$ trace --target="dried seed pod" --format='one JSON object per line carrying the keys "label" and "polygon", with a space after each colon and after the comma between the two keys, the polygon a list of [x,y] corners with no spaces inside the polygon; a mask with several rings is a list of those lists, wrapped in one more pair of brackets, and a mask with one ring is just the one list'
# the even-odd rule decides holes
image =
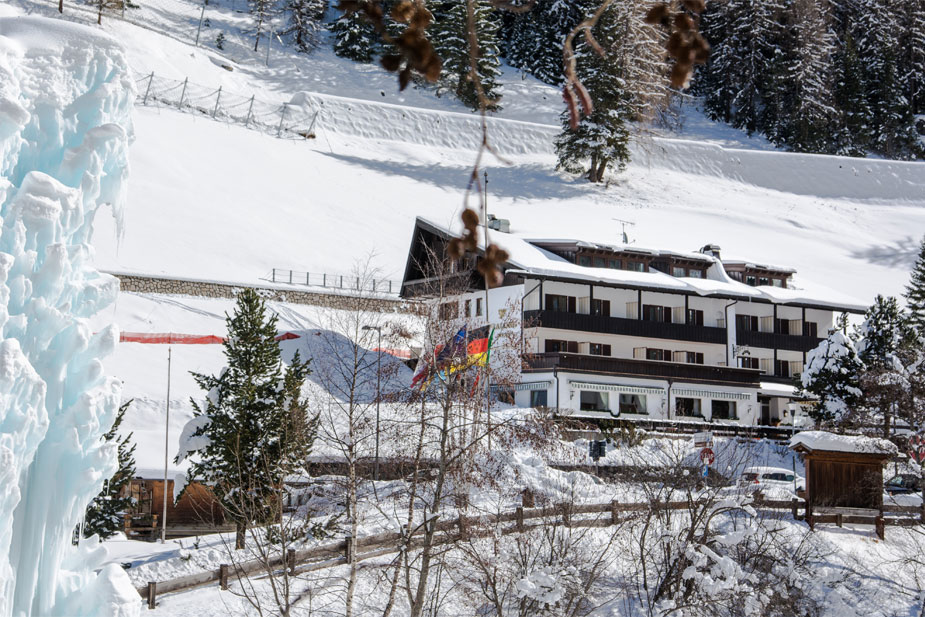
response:
{"label": "dried seed pod", "polygon": [[679,59],[685,46],[684,37],[680,32],[673,32],[670,36],[666,44],[666,48],[670,57],[674,59]]}
{"label": "dried seed pod", "polygon": [[474,231],[479,221],[478,215],[472,208],[468,208],[463,211],[461,215],[461,219],[465,228],[470,231]]}
{"label": "dried seed pod", "polygon": [[672,88],[683,89],[687,85],[691,72],[691,65],[689,64],[676,63],[672,68],[670,80]]}
{"label": "dried seed pod", "polygon": [[674,25],[677,30],[683,33],[691,31],[694,27],[694,23],[690,16],[682,13],[678,13],[674,19]]}
{"label": "dried seed pod", "polygon": [[651,25],[657,25],[662,24],[664,20],[668,18],[669,14],[669,8],[667,4],[662,3],[654,6],[648,11],[645,18],[645,22]]}
{"label": "dried seed pod", "polygon": [[401,57],[397,55],[392,54],[382,55],[380,62],[384,69],[390,72],[395,72],[399,70],[401,63]]}
{"label": "dried seed pod", "polygon": [[401,0],[392,7],[391,16],[396,22],[403,23],[410,23],[415,12],[415,4],[410,0]]}

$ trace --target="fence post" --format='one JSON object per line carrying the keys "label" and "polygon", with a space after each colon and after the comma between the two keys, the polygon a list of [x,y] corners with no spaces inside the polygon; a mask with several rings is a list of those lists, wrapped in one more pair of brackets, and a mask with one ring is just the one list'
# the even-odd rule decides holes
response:
{"label": "fence post", "polygon": [[466,523],[464,516],[460,515],[457,520],[458,524],[459,532],[459,540],[467,540],[468,538]]}
{"label": "fence post", "polygon": [[518,506],[515,510],[515,515],[516,529],[519,533],[524,531],[524,510],[522,506]]}
{"label": "fence post", "polygon": [[219,107],[220,98],[222,90],[222,86],[219,86],[217,93],[217,96],[215,105],[212,114],[212,118],[215,119],[216,117],[217,111]]}
{"label": "fence post", "polygon": [[276,268],[273,268],[271,278],[274,283],[276,282],[276,278],[275,274]]}
{"label": "fence post", "polygon": [[221,564],[219,569],[220,589],[223,590],[228,590],[228,580],[229,564]]}
{"label": "fence post", "polygon": [[293,272],[291,269],[289,272],[289,284],[291,285],[293,282]]}
{"label": "fence post", "polygon": [[343,275],[340,275],[340,288],[343,289]]}
{"label": "fence post", "polygon": [[[326,287],[326,273],[324,273],[322,274],[323,278],[322,283],[322,287]],[[923,511],[925,511],[924,509]]]}
{"label": "fence post", "polygon": [[248,111],[245,122],[245,128],[249,128],[249,122],[252,116],[253,104],[256,96],[252,95],[249,105]]}
{"label": "fence post", "polygon": [[562,520],[565,527],[571,527],[571,520],[569,504],[566,502],[564,502],[558,505],[561,512]]}
{"label": "fence post", "polygon": [[791,510],[794,520],[798,520],[798,503],[796,498],[792,498],[791,501]]}
{"label": "fence post", "polygon": [[195,42],[195,46],[198,46],[204,16],[204,12],[206,5],[206,0],[203,0],[203,3],[201,11]]}
{"label": "fence post", "polygon": [[149,82],[146,88],[145,94],[144,95],[142,104],[145,105],[152,85],[154,74],[153,70],[149,77]]}
{"label": "fence post", "polygon": [[182,109],[183,100],[185,97],[185,93],[187,88],[188,82],[188,77],[184,79],[183,86],[178,104],[178,109]]}
{"label": "fence post", "polygon": [[284,120],[288,104],[284,102],[281,112],[281,116],[280,121],[276,137],[280,138]]}
{"label": "fence post", "polygon": [[610,505],[611,513],[611,525],[615,525],[618,523],[619,515],[619,504],[617,500],[612,500]]}
{"label": "fence post", "polygon": [[881,541],[885,539],[885,524],[884,519],[882,515],[876,517],[875,522],[875,530],[877,535]]}
{"label": "fence post", "polygon": [[345,555],[347,563],[349,564],[353,563],[355,557],[355,553],[356,543],[355,538],[348,533],[345,537]]}
{"label": "fence post", "polygon": [[843,514],[841,513],[836,513],[836,524],[839,528],[843,527]]}
{"label": "fence post", "polygon": [[308,286],[310,285],[310,276],[309,272],[306,272],[306,276],[305,285]]}
{"label": "fence post", "polygon": [[[392,291],[392,282],[390,279],[388,283],[389,293],[393,292]],[[925,504],[923,504],[923,512],[925,512]]]}
{"label": "fence post", "polygon": [[150,580],[147,585],[147,600],[149,609],[156,609],[156,582]]}
{"label": "fence post", "polygon": [[294,574],[296,563],[296,554],[295,550],[291,548],[287,550],[286,557],[286,563],[290,574]]}
{"label": "fence post", "polygon": [[356,287],[357,291],[361,291],[360,286],[361,285],[360,281],[360,277],[358,275],[356,283]]}

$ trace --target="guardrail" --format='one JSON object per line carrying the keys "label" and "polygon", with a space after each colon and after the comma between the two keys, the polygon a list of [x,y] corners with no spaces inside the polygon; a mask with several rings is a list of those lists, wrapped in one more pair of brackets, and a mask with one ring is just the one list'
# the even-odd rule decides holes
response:
{"label": "guardrail", "polygon": [[335,289],[339,289],[347,291],[366,291],[377,293],[398,295],[402,284],[398,281],[345,274],[315,273],[277,268],[273,268],[271,272],[266,278],[269,282]]}
{"label": "guardrail", "polygon": [[[410,534],[385,533],[356,538],[349,537],[307,549],[292,550],[266,561],[257,559],[237,564],[222,564],[219,568],[160,582],[151,582],[135,588],[151,609],[156,608],[156,595],[185,590],[218,581],[222,590],[227,589],[229,576],[242,576],[263,570],[286,567],[292,575],[309,572],[366,560],[401,550],[409,550],[423,547],[424,528],[420,526]],[[512,523],[500,531],[502,535],[521,533],[541,526],[527,522],[538,519],[554,518],[565,527],[605,527],[618,524],[622,520],[621,513],[642,512],[654,509],[686,510],[691,504],[687,501],[652,503],[621,503],[614,500],[606,503],[594,504],[561,504],[532,508],[518,507],[512,511],[494,515],[462,516],[446,521],[433,520],[434,532],[441,534],[433,545],[441,545],[463,540],[491,535],[495,531],[488,529],[476,529],[481,525]],[[890,512],[919,514],[918,518],[904,517],[878,517],[877,532],[880,536],[884,525],[909,525],[925,523],[925,506],[892,506],[884,509]],[[756,499],[750,504],[754,509],[769,510],[789,510],[796,521],[807,517],[799,515],[799,509],[806,506],[797,500],[772,500]],[[828,522],[826,517],[809,515],[811,523]],[[607,515],[595,518],[575,518],[590,514]]]}

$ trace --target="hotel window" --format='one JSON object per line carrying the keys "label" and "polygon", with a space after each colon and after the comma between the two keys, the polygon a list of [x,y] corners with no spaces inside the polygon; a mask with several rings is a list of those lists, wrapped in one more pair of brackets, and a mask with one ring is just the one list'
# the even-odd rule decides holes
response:
{"label": "hotel window", "polygon": [[728,273],[731,278],[737,281],[741,282],[743,279],[743,272],[734,271]]}
{"label": "hotel window", "polygon": [[689,274],[688,276],[692,278],[703,278],[703,274],[702,270],[692,268],[692,269],[689,270]]}
{"label": "hotel window", "polygon": [[576,298],[569,296],[553,294],[546,294],[545,301],[545,309],[549,311],[576,313]]}
{"label": "hotel window", "polygon": [[483,313],[482,308],[482,299],[480,298],[476,298],[476,309],[475,316],[482,316]]}
{"label": "hotel window", "polygon": [[593,343],[589,343],[589,351],[590,355],[607,356],[611,356],[611,345],[607,344]]}
{"label": "hotel window", "polygon": [[791,377],[790,366],[790,362],[783,360],[776,360],[775,363],[775,375],[779,377]]}
{"label": "hotel window", "polygon": [[647,414],[646,395],[624,394],[619,394],[619,410],[621,414]]}
{"label": "hotel window", "polygon": [[760,369],[759,358],[747,357],[739,357],[740,368],[753,369]]}
{"label": "hotel window", "polygon": [[608,409],[609,397],[607,392],[587,391],[580,391],[580,410],[587,411],[607,411]]}
{"label": "hotel window", "polygon": [[583,255],[579,257],[579,265],[582,266],[590,267],[592,263],[591,258],[590,256],[585,256]]}
{"label": "hotel window", "polygon": [[471,309],[471,300],[467,298],[464,302],[464,316],[468,317],[472,316]]}
{"label": "hotel window", "polygon": [[711,419],[723,419],[728,420],[737,419],[737,410],[735,401],[713,400],[711,404]]}
{"label": "hotel window", "polygon": [[690,417],[701,415],[701,400],[693,398],[679,398],[681,397],[675,399],[675,412],[677,416]]}
{"label": "hotel window", "polygon": [[771,283],[769,283],[769,278],[767,277],[760,277],[758,281],[758,285],[761,286],[767,286]]}
{"label": "hotel window", "polygon": [[666,274],[670,271],[668,262],[664,261],[653,261],[650,265],[650,270],[655,270],[659,272],[666,273]]}
{"label": "hotel window", "polygon": [[531,390],[530,393],[530,407],[535,408],[545,407],[548,405],[547,400],[547,390]]}
{"label": "hotel window", "polygon": [[704,364],[704,354],[700,352],[686,352],[686,362],[693,364]]}
{"label": "hotel window", "polygon": [[563,340],[547,339],[545,342],[545,353],[578,353],[578,343],[575,341],[567,341]]}
{"label": "hotel window", "polygon": [[688,309],[686,313],[686,324],[691,325],[704,326],[704,311],[695,309]]}
{"label": "hotel window", "polygon": [[663,361],[671,361],[672,357],[671,351],[669,350],[646,348],[646,360]]}
{"label": "hotel window", "polygon": [[671,322],[671,307],[666,307],[655,305],[643,305],[643,320],[647,321],[666,322]]}
{"label": "hotel window", "polygon": [[621,269],[622,267],[622,260],[618,259],[610,259],[609,262],[609,267],[613,269]]}
{"label": "hotel window", "polygon": [[439,310],[439,318],[442,320],[449,320],[458,318],[459,306],[457,302],[448,302],[440,305]]}
{"label": "hotel window", "polygon": [[686,277],[686,270],[684,267],[674,266],[672,268],[672,275],[675,277]]}
{"label": "hotel window", "polygon": [[778,287],[783,287],[783,283],[782,279],[777,278],[773,278],[772,281],[773,286]]}
{"label": "hotel window", "polygon": [[636,261],[628,261],[626,269],[631,271],[646,272],[646,267],[644,262]]}
{"label": "hotel window", "polygon": [[741,315],[736,315],[736,329],[742,331],[753,331],[755,332],[759,331],[759,320],[757,316]]}
{"label": "hotel window", "polygon": [[803,323],[803,336],[818,338],[818,324],[815,322],[807,322],[809,321]]}
{"label": "hotel window", "polygon": [[591,301],[590,307],[590,311],[592,315],[610,316],[611,312],[610,304],[609,300],[595,299]]}
{"label": "hotel window", "polygon": [[745,278],[745,283],[750,286],[756,286],[757,284],[757,278],[753,275],[747,275]]}
{"label": "hotel window", "polygon": [[593,259],[593,263],[594,267],[599,267],[601,268],[606,267],[606,260],[602,257],[594,257]]}

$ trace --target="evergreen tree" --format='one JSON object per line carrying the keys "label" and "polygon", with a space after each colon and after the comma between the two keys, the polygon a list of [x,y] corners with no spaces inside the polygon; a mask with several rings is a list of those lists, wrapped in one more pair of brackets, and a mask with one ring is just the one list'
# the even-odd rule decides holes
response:
{"label": "evergreen tree", "polygon": [[925,114],[925,0],[906,0],[905,7],[899,16],[901,23],[901,38],[898,46],[900,50],[899,65],[900,81],[904,88],[904,96],[910,103],[913,114]]}
{"label": "evergreen tree", "polygon": [[871,117],[870,107],[867,102],[866,85],[863,66],[860,60],[853,37],[850,33],[845,33],[842,43],[836,55],[835,66],[835,101],[837,108],[837,117],[834,141],[834,149],[837,154],[852,156],[865,156],[870,139],[871,128],[869,125]]}
{"label": "evergreen tree", "polygon": [[[479,98],[474,84],[470,77],[470,65],[467,6],[467,2],[454,2],[449,6],[434,6],[431,10],[436,19],[431,28],[431,36],[437,53],[443,61],[443,68],[440,86],[453,92],[458,99],[473,110],[479,109]],[[478,0],[475,5],[475,25],[477,41],[477,71],[484,94],[491,101],[499,98],[499,85],[496,80],[500,75],[500,54],[497,36],[500,22],[489,0]],[[500,108],[495,104],[492,109]]]}
{"label": "evergreen tree", "polygon": [[378,50],[378,40],[372,24],[358,12],[344,14],[334,22],[331,29],[335,36],[334,47],[335,54],[358,62],[368,63],[372,62]]}
{"label": "evergreen tree", "polygon": [[826,9],[827,2],[816,0],[794,0],[790,6],[793,40],[791,59],[788,68],[787,81],[792,84],[792,99],[785,102],[777,113],[786,118],[787,129],[784,136],[787,144],[791,149],[800,152],[832,152],[836,148],[831,135],[831,127],[836,116],[833,97],[832,68],[835,53],[834,34],[830,27],[830,17]]}
{"label": "evergreen tree", "polygon": [[293,36],[296,47],[301,53],[306,53],[312,50],[317,44],[326,5],[326,0],[285,0],[284,11],[287,16],[287,29],[282,32],[286,35]]}
{"label": "evergreen tree", "polygon": [[[255,40],[254,51],[257,51],[263,31],[265,23],[273,17],[274,0],[248,0],[249,5],[255,24]],[[272,33],[268,33],[268,36],[272,36]]]}
{"label": "evergreen tree", "polygon": [[807,354],[806,365],[797,385],[798,391],[812,396],[816,399],[809,412],[819,426],[831,426],[850,421],[862,395],[860,388],[860,377],[862,366],[852,342],[847,333],[847,320],[843,314],[836,326],[818,346]]}
{"label": "evergreen tree", "polygon": [[906,288],[904,295],[907,301],[909,325],[915,329],[921,336],[925,336],[925,238],[923,238],[918,257],[913,269],[911,279]]}
{"label": "evergreen tree", "polygon": [[133,506],[133,500],[127,489],[135,475],[135,465],[134,454],[136,445],[131,442],[132,432],[121,438],[118,433],[126,412],[132,401],[130,400],[120,406],[113,426],[102,438],[107,442],[117,443],[118,469],[105,485],[103,489],[90,503],[86,509],[83,534],[86,538],[96,534],[102,539],[109,538],[123,529],[123,514]]}
{"label": "evergreen tree", "polygon": [[627,85],[627,72],[624,60],[616,55],[620,42],[620,37],[627,34],[625,15],[620,15],[617,6],[611,5],[600,18],[593,31],[595,38],[608,55],[604,59],[583,40],[576,46],[577,74],[595,102],[594,110],[590,115],[582,118],[575,130],[571,130],[567,110],[562,117],[563,131],[555,141],[559,168],[577,174],[585,173],[591,182],[603,181],[604,172],[615,165],[622,170],[630,157],[628,145],[630,138],[628,123],[633,120],[634,111]]}
{"label": "evergreen tree", "polygon": [[290,364],[283,370],[279,346],[275,339],[277,315],[267,316],[264,300],[253,290],[246,289],[238,295],[234,314],[226,317],[228,336],[224,344],[227,367],[217,376],[193,373],[194,380],[207,395],[204,404],[192,400],[194,416],[184,431],[177,461],[195,453],[189,475],[190,480],[209,486],[236,527],[236,548],[243,548],[248,524],[265,519],[285,477],[304,470],[304,465],[314,439],[316,422],[307,418],[307,405],[301,398],[301,389],[310,368],[296,353]]}

